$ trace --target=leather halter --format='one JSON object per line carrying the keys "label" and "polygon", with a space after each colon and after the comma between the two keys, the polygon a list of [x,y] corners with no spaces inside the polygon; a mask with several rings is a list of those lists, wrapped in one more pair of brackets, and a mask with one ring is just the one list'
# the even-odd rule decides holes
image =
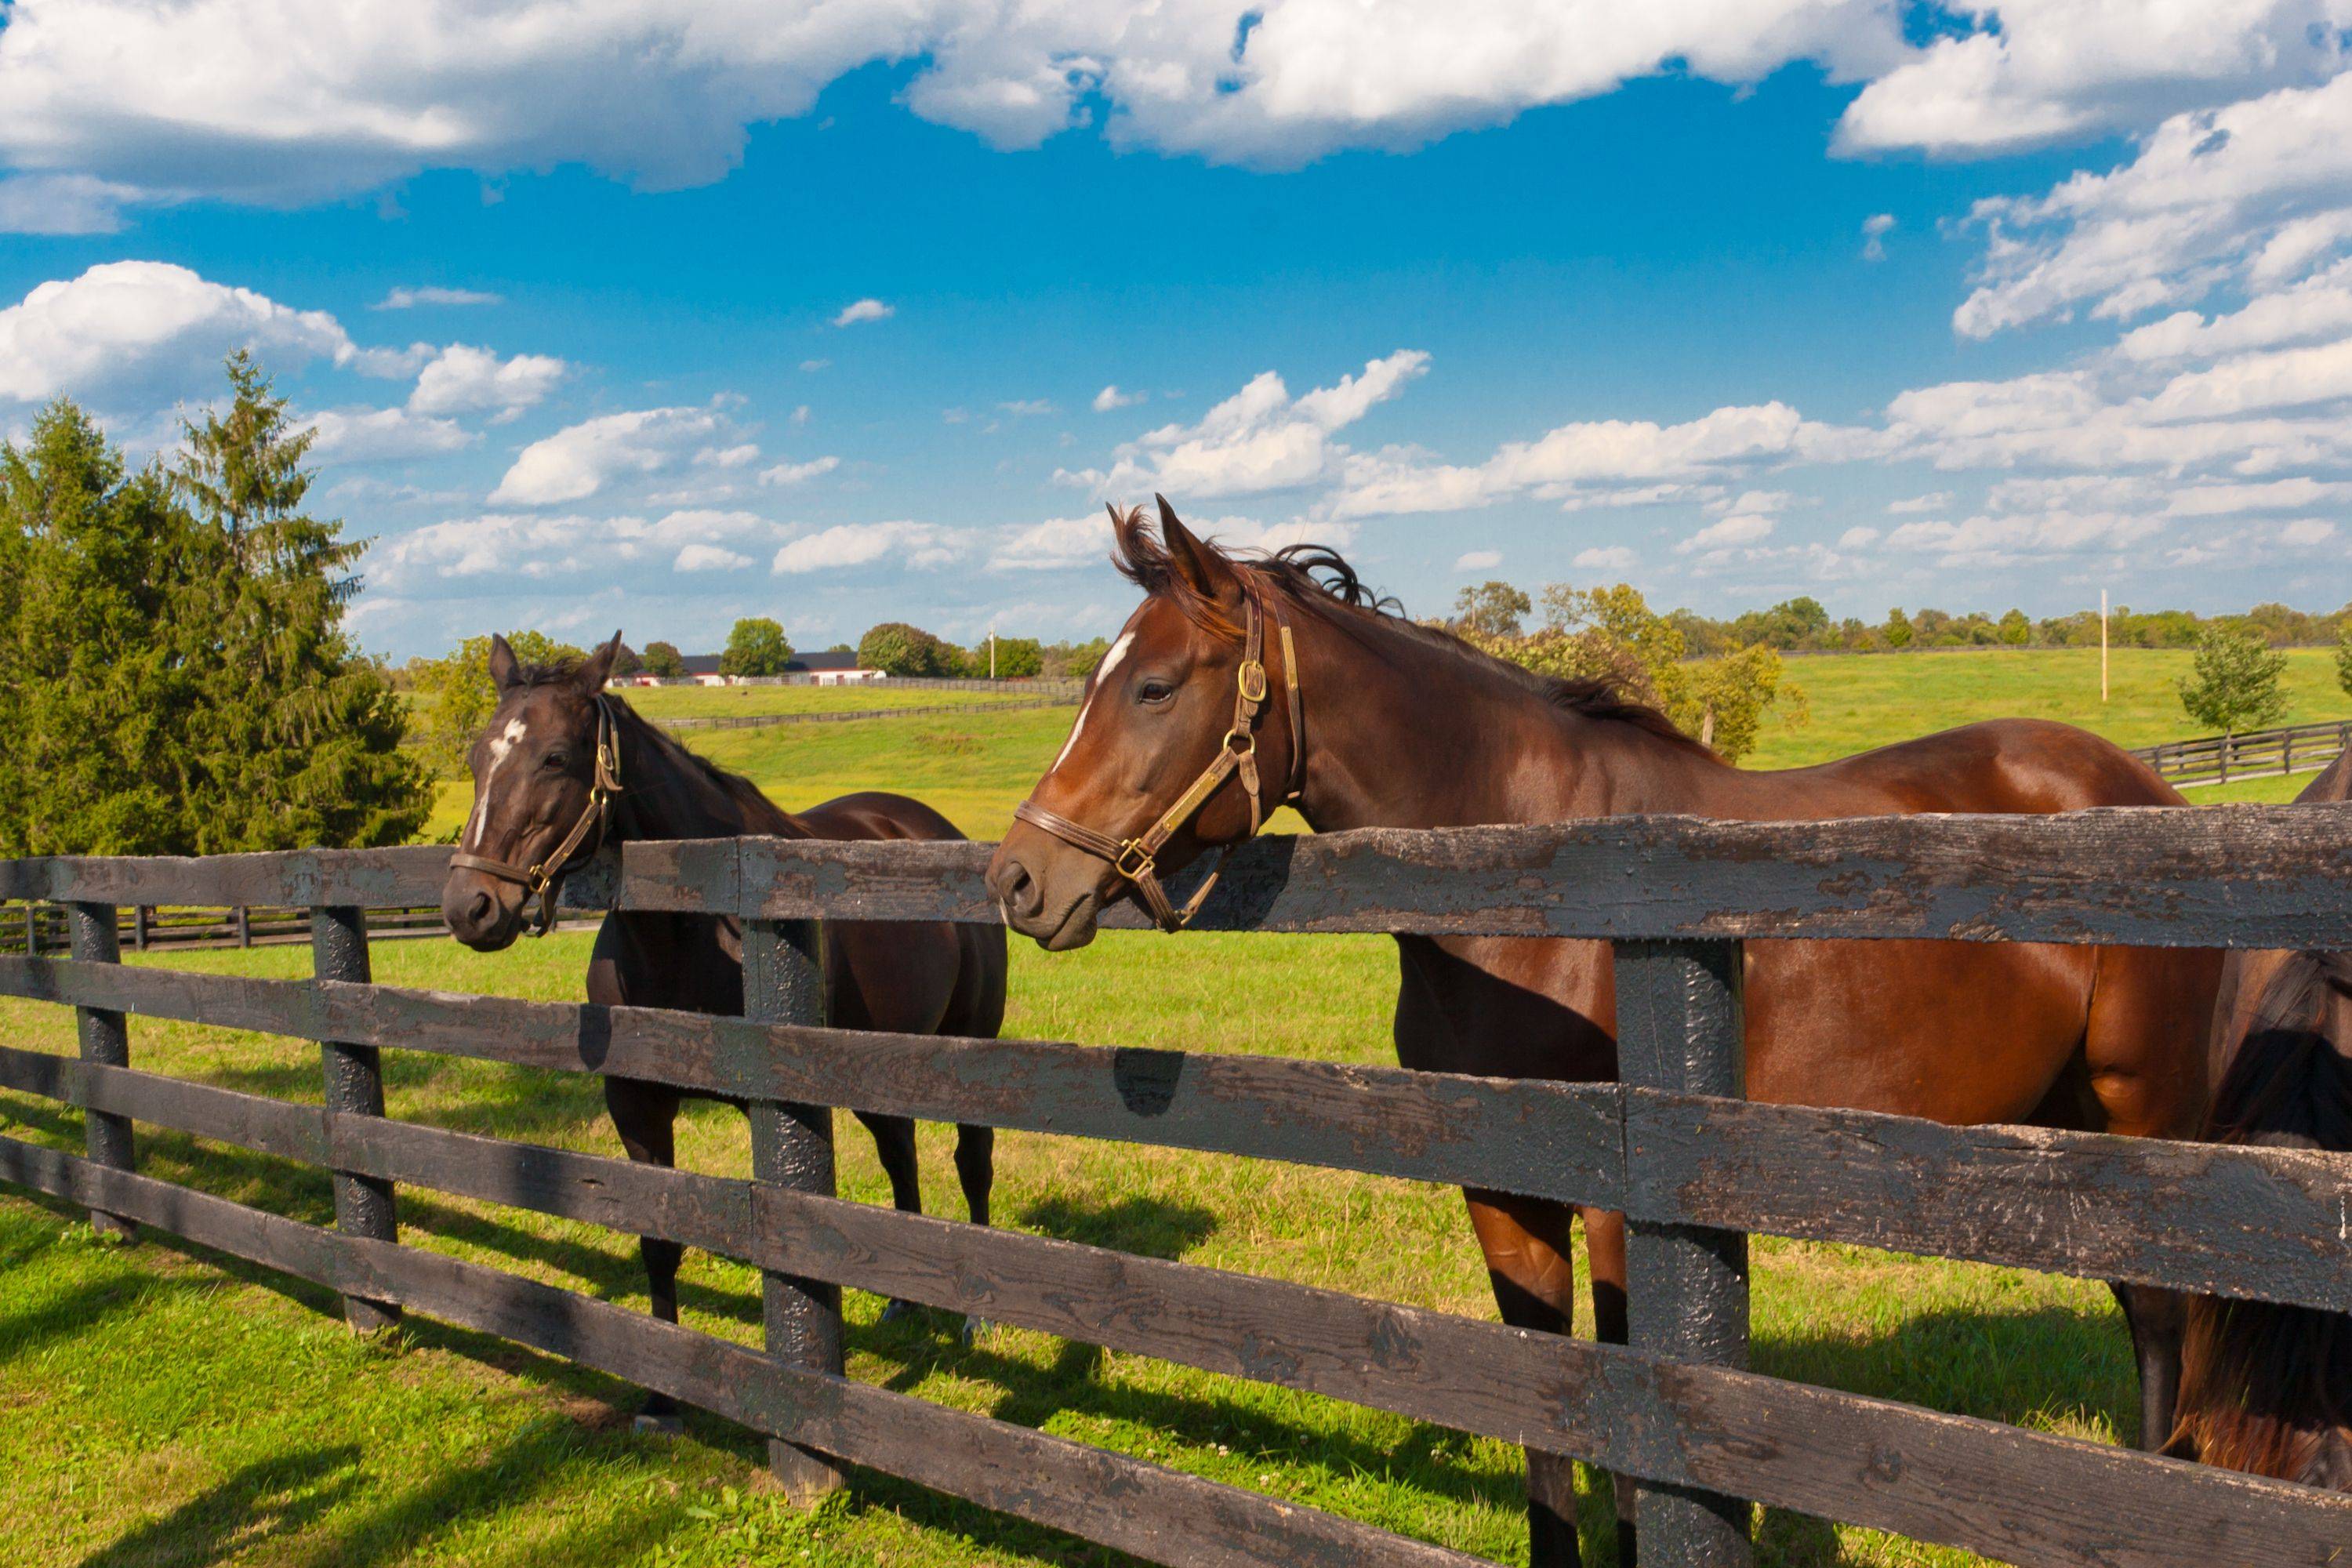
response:
{"label": "leather halter", "polygon": [[[617,744],[617,730],[608,700],[601,692],[593,698],[597,716],[593,778],[587,805],[554,851],[526,868],[488,857],[462,852],[453,854],[448,863],[450,870],[471,869],[524,886],[526,904],[532,896],[541,900],[537,922],[528,934],[543,937],[554,923],[556,895],[564,878],[601,848],[608,831],[613,797],[623,792]],[[596,843],[581,855],[580,850],[593,826],[596,830]]]}
{"label": "leather halter", "polygon": [[[1216,867],[1181,909],[1171,901],[1157,875],[1156,856],[1165,843],[1197,814],[1230,775],[1238,774],[1250,802],[1250,837],[1255,837],[1265,817],[1255,753],[1257,720],[1270,690],[1263,657],[1264,621],[1256,597],[1245,595],[1245,655],[1237,673],[1234,719],[1211,763],[1144,834],[1122,840],[1076,823],[1029,800],[1017,807],[1013,816],[1110,863],[1119,877],[1134,886],[1160,930],[1173,933],[1189,923],[1218,880],[1227,847],[1220,847]],[[1306,779],[1302,697],[1290,625],[1278,610],[1273,611],[1281,647],[1290,729],[1291,765],[1277,805],[1299,799]]]}

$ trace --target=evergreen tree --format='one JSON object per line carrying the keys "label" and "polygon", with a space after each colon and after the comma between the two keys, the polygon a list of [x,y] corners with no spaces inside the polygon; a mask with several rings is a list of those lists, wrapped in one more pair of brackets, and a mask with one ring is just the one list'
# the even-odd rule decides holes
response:
{"label": "evergreen tree", "polygon": [[189,796],[194,849],[205,853],[322,846],[363,847],[403,842],[422,824],[431,800],[425,773],[400,748],[407,714],[384,669],[352,645],[341,620],[360,584],[352,570],[366,543],[342,540],[340,521],[316,519],[303,509],[312,475],[301,466],[315,433],[293,428],[286,402],[242,350],[228,360],[229,408],[183,425],[185,450],[171,476],[196,518],[199,563],[173,615],[187,666],[202,679],[191,734],[203,771]]}
{"label": "evergreen tree", "polygon": [[62,398],[37,416],[25,447],[0,444],[0,727],[8,739],[0,791],[0,853],[169,853],[185,850],[192,758],[184,731],[194,690],[167,620],[174,583],[184,572],[193,533],[161,472],[152,467],[131,474],[97,424]]}

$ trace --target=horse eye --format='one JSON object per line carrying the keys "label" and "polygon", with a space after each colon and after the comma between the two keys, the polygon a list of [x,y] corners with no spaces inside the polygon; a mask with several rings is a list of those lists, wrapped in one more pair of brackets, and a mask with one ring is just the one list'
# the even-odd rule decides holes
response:
{"label": "horse eye", "polygon": [[569,758],[567,754],[560,752],[551,752],[546,757],[542,765],[546,769],[551,771],[560,771],[569,766]]}
{"label": "horse eye", "polygon": [[1163,680],[1150,679],[1140,684],[1138,694],[1139,700],[1149,703],[1165,702],[1173,693],[1173,687]]}

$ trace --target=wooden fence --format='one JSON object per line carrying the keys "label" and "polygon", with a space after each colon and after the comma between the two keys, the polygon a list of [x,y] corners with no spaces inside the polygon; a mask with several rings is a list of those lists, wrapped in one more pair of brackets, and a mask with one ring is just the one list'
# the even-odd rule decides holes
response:
{"label": "wooden fence", "polygon": [[1072,706],[1079,700],[1075,688],[1066,694],[950,705],[921,705],[909,707],[735,715],[698,715],[649,720],[662,729],[676,731],[717,729],[749,729],[807,723],[835,723],[871,720],[955,715],[960,716]]}
{"label": "wooden fence", "polygon": [[[69,905],[73,957],[0,956],[0,992],[77,1008],[79,1059],[0,1048],[0,1086],[70,1101],[85,1110],[85,1156],[0,1138],[0,1178],[330,1286],[365,1325],[411,1310],[563,1355],[768,1433],[789,1486],[813,1492],[852,1462],[1166,1563],[1465,1565],[1473,1559],[1329,1514],[845,1379],[837,1291],[847,1285],[1557,1451],[1639,1479],[1645,1564],[1744,1563],[1751,1500],[2028,1563],[2103,1568],[2340,1564],[2352,1545],[2352,1498],[1748,1373],[1747,1232],[1811,1238],[2352,1310],[2352,1157],[1920,1121],[1742,1100],[1741,942],[1837,938],[2352,947],[2352,807],[2240,807],[1779,824],[1626,818],[1538,827],[1262,838],[1235,855],[1199,923],[1210,929],[1585,937],[1616,943],[1622,1084],[1498,1080],[1277,1058],[855,1033],[824,1026],[816,919],[994,921],[982,845],[723,841],[637,845],[573,880],[573,905],[731,913],[745,921],[747,1018],[418,992],[369,984],[363,909],[421,904],[438,890],[446,849],[0,863],[0,895]],[[832,1194],[831,1107],[1295,1162],[1616,1207],[1629,1214],[1633,1344],[1622,1349],[1344,1294],[838,1201]],[[386,1120],[377,1053],[385,1047],[657,1080],[743,1098],[752,1110],[753,1177],[724,1180]],[[397,1242],[393,1203],[403,1184],[568,1216],[744,1258],[764,1271],[765,1352]],[[316,979],[270,982],[119,964],[115,906],[138,902],[310,907]],[[300,1106],[133,1069],[125,1019],[135,1014],[324,1041],[325,1106]],[[142,1121],[320,1164],[335,1173],[338,1226],[318,1228],[134,1173],[134,1129]]]}
{"label": "wooden fence", "polygon": [[2352,719],[2168,742],[2135,750],[2132,754],[2148,763],[2163,778],[2177,784],[2211,784],[2321,771],[2352,744]]}
{"label": "wooden fence", "polygon": [[[297,908],[257,908],[241,905],[216,909],[135,906],[117,910],[118,943],[133,951],[178,947],[199,948],[248,947],[308,942],[311,931],[310,910]],[[0,952],[64,952],[69,944],[70,915],[67,908],[56,904],[29,902],[0,910]],[[438,936],[446,934],[437,902],[411,909],[373,909],[366,911],[366,924],[371,936],[397,938]]]}

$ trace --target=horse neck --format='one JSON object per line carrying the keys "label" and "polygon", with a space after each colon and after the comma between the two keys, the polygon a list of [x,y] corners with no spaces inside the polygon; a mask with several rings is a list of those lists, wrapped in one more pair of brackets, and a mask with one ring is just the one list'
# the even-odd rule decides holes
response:
{"label": "horse neck", "polygon": [[804,837],[807,831],[792,816],[740,780],[734,788],[716,777],[673,738],[616,699],[607,699],[614,716],[623,785],[614,815],[614,837],[620,840],[667,840],[747,836]]}
{"label": "horse neck", "polygon": [[1564,709],[1507,673],[1367,616],[1360,625],[1342,622],[1348,611],[1302,605],[1292,612],[1304,691],[1307,765],[1300,812],[1318,832],[1368,826],[1416,827],[1541,822],[1636,811],[1683,810],[1737,816],[1739,774],[1716,759],[1625,721],[1595,717]]}

